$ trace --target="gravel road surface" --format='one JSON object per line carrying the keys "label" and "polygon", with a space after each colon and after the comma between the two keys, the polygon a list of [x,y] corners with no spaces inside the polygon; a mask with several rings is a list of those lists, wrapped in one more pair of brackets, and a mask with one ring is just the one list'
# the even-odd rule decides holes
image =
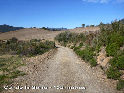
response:
{"label": "gravel road surface", "polygon": [[[108,80],[102,70],[98,67],[91,68],[89,64],[84,62],[70,49],[65,47],[59,46],[58,47],[57,51],[53,57],[49,59],[44,61],[44,63],[39,63],[36,67],[38,68],[33,72],[32,72],[28,75],[25,78],[22,82],[22,85],[26,85],[30,87],[30,89],[22,89],[21,91],[13,90],[13,93],[52,93],[117,93],[117,92],[113,83],[109,80]],[[32,89],[32,86],[36,86],[38,88],[42,88],[40,89]],[[12,93],[12,91],[9,92]]]}

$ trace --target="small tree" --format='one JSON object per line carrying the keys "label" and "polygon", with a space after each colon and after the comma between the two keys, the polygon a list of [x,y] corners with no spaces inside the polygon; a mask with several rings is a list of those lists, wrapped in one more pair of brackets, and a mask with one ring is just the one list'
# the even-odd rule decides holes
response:
{"label": "small tree", "polygon": [[42,27],[42,29],[47,30],[49,30],[48,26],[46,29],[46,27]]}
{"label": "small tree", "polygon": [[9,40],[14,43],[15,43],[19,40],[15,37],[11,37],[13,38]]}
{"label": "small tree", "polygon": [[85,24],[82,24],[83,29],[85,26]]}
{"label": "small tree", "polygon": [[89,25],[86,25],[86,27],[89,27]]}
{"label": "small tree", "polygon": [[94,25],[90,25],[90,27],[94,27]]}

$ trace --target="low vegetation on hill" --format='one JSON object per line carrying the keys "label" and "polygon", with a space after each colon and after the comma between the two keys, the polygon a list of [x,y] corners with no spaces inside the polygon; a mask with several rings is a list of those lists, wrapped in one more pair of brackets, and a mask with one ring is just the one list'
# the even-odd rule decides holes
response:
{"label": "low vegetation on hill", "polygon": [[100,27],[100,31],[96,33],[91,33],[87,35],[81,34],[83,33],[77,34],[78,33],[65,32],[61,33],[57,36],[56,36],[55,40],[56,40],[61,44],[65,46],[67,46],[73,49],[77,55],[79,55],[82,59],[91,64],[91,68],[92,67],[97,65],[96,57],[97,59],[98,53],[102,50],[99,50],[103,47],[105,47],[105,50],[108,57],[112,57],[110,61],[109,62],[109,66],[105,72],[106,73],[108,78],[118,80],[117,87],[118,90],[124,89],[124,78],[121,78],[121,76],[124,76],[124,23],[123,25],[122,21],[115,21],[110,24],[104,24],[102,23],[98,26]]}
{"label": "low vegetation on hill", "polygon": [[[15,78],[19,77],[17,76],[22,76],[26,74],[22,72],[17,69],[20,66],[24,65],[23,59],[21,58],[26,57],[30,57],[43,54],[44,53],[50,50],[51,49],[55,48],[55,43],[51,41],[43,41],[35,39],[28,41],[19,41],[17,38],[13,37],[12,39],[4,41],[5,40],[1,40],[0,43],[0,91],[2,91],[4,85],[8,85],[12,83],[12,79]],[[8,55],[10,56],[5,56]]]}
{"label": "low vegetation on hill", "polygon": [[28,56],[28,57],[37,55],[42,54],[55,47],[55,43],[51,41],[46,41],[42,42],[41,40],[33,39],[29,41],[18,41],[18,39],[14,37],[13,38],[4,42],[5,41],[0,41],[0,51],[2,55],[5,54],[14,54],[22,56]]}

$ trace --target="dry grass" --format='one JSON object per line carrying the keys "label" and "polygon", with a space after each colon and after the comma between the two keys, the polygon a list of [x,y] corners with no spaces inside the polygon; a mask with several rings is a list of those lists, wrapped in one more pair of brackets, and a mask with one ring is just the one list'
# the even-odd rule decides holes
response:
{"label": "dry grass", "polygon": [[[19,30],[15,31],[12,31],[4,33],[0,33],[0,40],[7,39],[11,39],[9,38],[15,37],[19,39],[20,40],[25,40],[38,39],[42,39],[49,40],[53,41],[57,34],[61,33],[63,31],[50,31],[41,29],[33,28],[28,28]],[[88,31],[93,32],[97,31],[100,29],[97,27],[85,27],[87,28],[82,28],[68,29],[69,31],[79,33],[84,32],[85,33],[86,32],[90,32]]]}

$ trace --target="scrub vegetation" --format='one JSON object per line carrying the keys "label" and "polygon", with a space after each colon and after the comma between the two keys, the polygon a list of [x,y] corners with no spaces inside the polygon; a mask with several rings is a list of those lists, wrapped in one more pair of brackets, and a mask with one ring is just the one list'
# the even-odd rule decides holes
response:
{"label": "scrub vegetation", "polygon": [[61,33],[57,36],[56,36],[55,40],[56,40],[61,44],[65,46],[68,46],[75,51],[76,54],[82,58],[82,59],[91,64],[91,68],[92,67],[97,65],[96,57],[97,57],[99,52],[102,47],[105,47],[105,51],[106,51],[108,57],[112,57],[111,61],[110,59],[108,70],[107,68],[106,73],[108,78],[118,80],[117,87],[118,90],[124,89],[124,82],[121,77],[124,73],[122,73],[124,70],[124,36],[124,25],[122,21],[114,21],[110,23],[112,24],[105,24],[101,23],[99,24],[100,30],[99,32],[95,33],[89,33],[88,35],[82,34],[84,33],[76,34],[78,33],[65,32]]}
{"label": "scrub vegetation", "polygon": [[12,54],[21,56],[25,56],[29,57],[43,54],[44,53],[53,48],[55,48],[55,43],[51,41],[46,41],[42,42],[41,40],[33,39],[29,41],[19,41],[17,38],[13,37],[12,39],[5,41],[7,42],[1,41],[0,44],[0,50],[1,54]]}
{"label": "scrub vegetation", "polygon": [[[25,65],[24,61],[23,63],[23,58],[26,57],[30,57],[43,54],[44,53],[50,50],[51,49],[55,48],[55,43],[51,41],[44,41],[44,42],[40,40],[35,39],[28,41],[19,41],[17,38],[13,37],[12,39],[8,40],[4,41],[6,40],[1,40],[0,43],[0,91],[2,91],[4,85],[8,85],[12,83],[14,78],[18,78],[16,77],[25,75],[25,73],[19,70],[18,69],[19,66]],[[8,55],[10,56],[7,56]]]}

